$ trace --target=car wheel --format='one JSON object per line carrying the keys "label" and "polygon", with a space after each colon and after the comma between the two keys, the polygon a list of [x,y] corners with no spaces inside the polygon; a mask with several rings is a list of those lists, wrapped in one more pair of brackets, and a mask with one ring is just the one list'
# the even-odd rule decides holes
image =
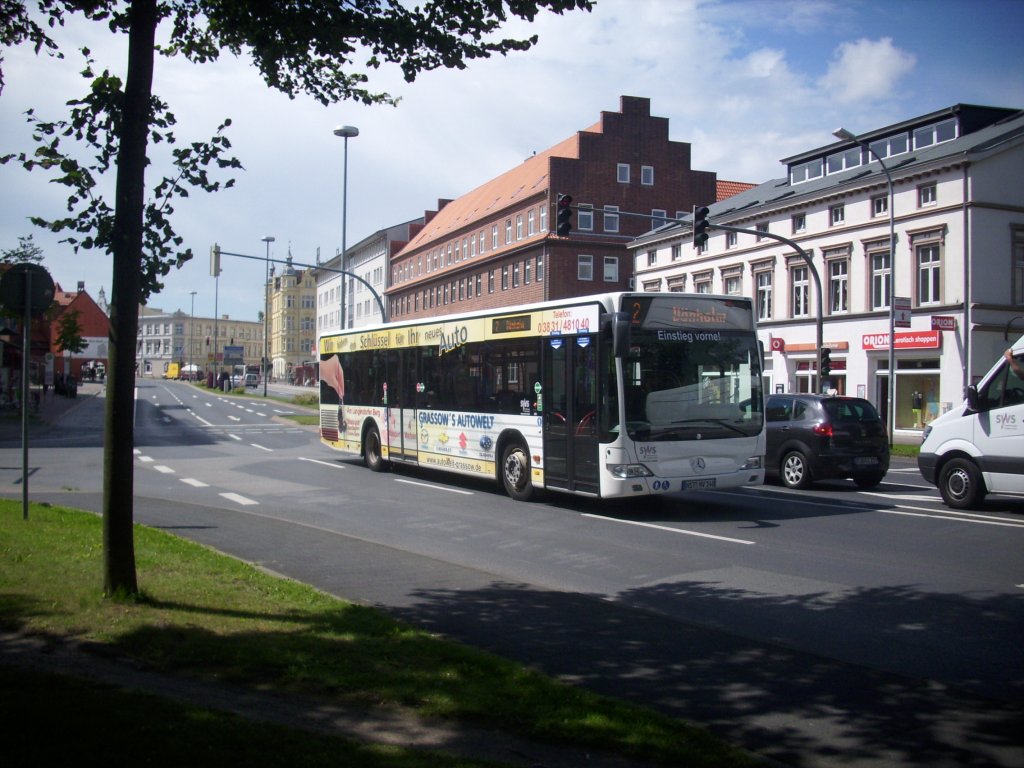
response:
{"label": "car wheel", "polygon": [[808,487],[811,482],[810,470],[805,456],[802,452],[795,450],[785,454],[780,465],[780,478],[785,486],[795,489],[802,489]]}
{"label": "car wheel", "polygon": [[983,479],[977,467],[972,461],[962,458],[957,458],[946,463],[940,473],[938,487],[944,502],[950,507],[958,509],[971,509],[979,507],[984,499],[986,492]]}
{"label": "car wheel", "polygon": [[884,477],[883,473],[874,475],[867,475],[854,477],[853,479],[856,485],[860,488],[871,488],[875,487],[881,483]]}
{"label": "car wheel", "polygon": [[386,463],[382,456],[382,449],[380,436],[377,428],[374,426],[368,429],[364,439],[363,455],[365,464],[371,471],[378,472],[383,471],[386,467]]}
{"label": "car wheel", "polygon": [[528,501],[534,496],[534,487],[531,481],[530,461],[527,449],[522,443],[511,443],[504,449],[501,467],[501,475],[502,483],[508,495],[516,501]]}

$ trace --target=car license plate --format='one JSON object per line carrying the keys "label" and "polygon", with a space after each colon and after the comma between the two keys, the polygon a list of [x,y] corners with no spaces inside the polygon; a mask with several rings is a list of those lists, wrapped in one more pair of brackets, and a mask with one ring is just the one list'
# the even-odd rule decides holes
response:
{"label": "car license plate", "polygon": [[712,489],[716,487],[716,478],[704,478],[702,479],[683,481],[683,490],[689,490]]}
{"label": "car license plate", "polygon": [[869,457],[854,457],[854,464],[858,466],[872,466],[878,464],[878,458],[873,456]]}

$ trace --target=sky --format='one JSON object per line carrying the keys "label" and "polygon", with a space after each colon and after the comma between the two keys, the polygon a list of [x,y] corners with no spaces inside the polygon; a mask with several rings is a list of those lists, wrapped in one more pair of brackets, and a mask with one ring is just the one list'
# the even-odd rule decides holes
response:
{"label": "sky", "polygon": [[[531,25],[515,19],[503,28],[504,36],[540,36],[531,50],[471,63],[465,70],[438,70],[405,84],[396,68],[381,68],[369,86],[401,98],[398,107],[339,103],[326,108],[307,96],[291,99],[267,87],[245,55],[202,65],[157,56],[154,89],[176,115],[178,143],[209,138],[225,118],[233,120],[227,135],[242,166],[233,188],[210,194],[196,192],[175,204],[174,227],[196,258],[164,278],[165,288],[148,302],[152,308],[256,321],[262,308],[268,237],[270,258],[312,264],[342,249],[343,214],[348,248],[382,228],[420,217],[441,199],[458,197],[541,151],[598,122],[601,111],[618,112],[621,95],[650,97],[652,114],[670,119],[669,138],[691,144],[693,168],[717,173],[719,179],[759,183],[786,175],[781,159],[834,142],[832,131],[842,126],[857,134],[961,103],[1024,109],[1024,0],[597,0],[592,13],[540,14]],[[0,95],[0,155],[33,149],[25,110],[49,120],[65,116],[64,102],[86,92],[80,48],[88,45],[98,68],[124,73],[126,45],[100,25],[77,22],[56,34],[67,56],[62,62],[22,47],[3,51],[4,90]],[[58,218],[65,213],[66,189],[49,182],[44,174],[0,165],[0,251],[18,248],[18,238],[32,235],[55,282],[72,291],[81,280],[92,297],[111,292],[111,257],[95,251],[75,251],[58,236],[34,226],[28,217]],[[209,250],[215,242],[225,251],[259,258],[223,257],[220,279],[210,276]],[[347,140],[347,203],[344,199],[345,141],[332,133],[340,124],[358,127],[360,135]],[[163,158],[154,153],[147,181],[152,185],[167,171]]]}

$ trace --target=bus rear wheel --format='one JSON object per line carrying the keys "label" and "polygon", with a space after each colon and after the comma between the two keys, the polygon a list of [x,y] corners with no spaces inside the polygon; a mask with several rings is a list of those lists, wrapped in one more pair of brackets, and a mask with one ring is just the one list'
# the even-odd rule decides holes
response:
{"label": "bus rear wheel", "polygon": [[534,496],[535,490],[531,480],[530,460],[526,446],[521,443],[510,443],[503,451],[501,467],[501,477],[502,483],[508,495],[513,499],[519,501],[528,501]]}
{"label": "bus rear wheel", "polygon": [[380,435],[376,427],[372,426],[367,431],[364,439],[363,448],[363,456],[365,464],[371,471],[378,472],[383,471],[386,467],[386,463],[382,456],[382,451]]}

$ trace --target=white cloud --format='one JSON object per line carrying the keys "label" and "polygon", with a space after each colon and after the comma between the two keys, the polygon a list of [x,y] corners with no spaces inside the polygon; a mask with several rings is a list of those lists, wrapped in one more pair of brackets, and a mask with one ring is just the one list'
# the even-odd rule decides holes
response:
{"label": "white cloud", "polygon": [[836,50],[827,72],[820,82],[821,88],[841,103],[848,104],[863,101],[880,100],[892,97],[900,80],[913,71],[916,65],[916,56],[901,50],[894,45],[892,38],[883,38],[876,41],[865,39],[842,43]]}

